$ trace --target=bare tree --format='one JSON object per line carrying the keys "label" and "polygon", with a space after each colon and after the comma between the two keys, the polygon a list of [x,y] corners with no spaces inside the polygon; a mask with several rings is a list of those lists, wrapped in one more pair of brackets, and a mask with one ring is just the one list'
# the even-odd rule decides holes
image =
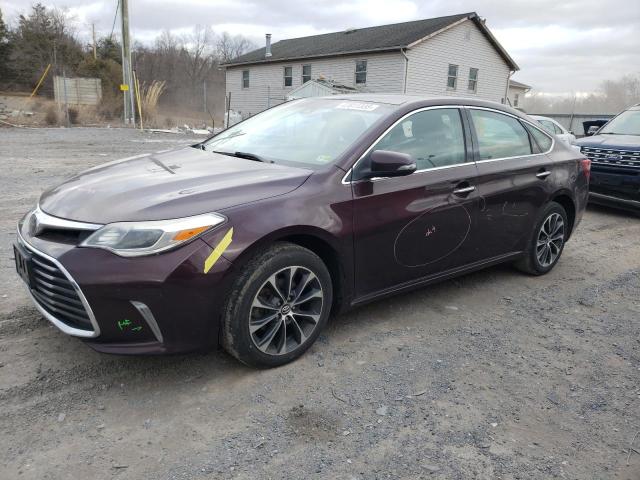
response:
{"label": "bare tree", "polygon": [[223,32],[218,39],[217,44],[217,52],[221,62],[224,63],[229,61],[241,55],[257,48],[257,46],[252,41],[241,35],[232,36],[227,32]]}
{"label": "bare tree", "polygon": [[215,51],[215,35],[210,26],[204,27],[196,25],[191,33],[182,37],[182,41],[181,56],[184,63],[185,73],[191,82],[191,86],[195,86],[202,83],[206,78],[216,62]]}

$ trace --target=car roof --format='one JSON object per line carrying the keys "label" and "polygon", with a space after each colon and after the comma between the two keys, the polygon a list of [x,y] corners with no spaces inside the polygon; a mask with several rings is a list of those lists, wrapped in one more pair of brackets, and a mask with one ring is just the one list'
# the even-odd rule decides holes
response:
{"label": "car roof", "polygon": [[531,118],[537,119],[548,120],[554,122],[556,121],[552,119],[552,118],[544,116],[538,115],[530,115]]}
{"label": "car roof", "polygon": [[498,110],[526,119],[528,118],[526,114],[516,109],[500,103],[481,99],[463,97],[441,96],[414,95],[404,94],[383,94],[358,93],[354,94],[347,94],[333,95],[322,97],[328,99],[377,103],[395,106],[404,110],[432,106],[460,105],[465,106],[473,106]]}

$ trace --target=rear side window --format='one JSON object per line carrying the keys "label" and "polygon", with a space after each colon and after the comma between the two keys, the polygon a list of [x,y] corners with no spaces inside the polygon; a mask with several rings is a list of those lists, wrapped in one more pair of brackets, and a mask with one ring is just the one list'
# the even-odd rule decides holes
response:
{"label": "rear side window", "polygon": [[517,119],[503,114],[491,111],[471,109],[471,115],[478,140],[478,145],[480,160],[484,160],[504,158],[528,155],[533,153],[532,147],[529,135],[527,131]]}
{"label": "rear side window", "polygon": [[450,109],[436,109],[421,111],[407,117],[395,126],[374,146],[373,150],[385,150],[409,154],[416,160],[418,170],[459,164],[465,162],[465,143],[461,118],[458,109],[448,108]]}
{"label": "rear side window", "polygon": [[[531,125],[527,125],[527,127],[533,137],[535,142],[538,145],[534,145],[535,152],[536,153],[540,153],[547,152],[551,148],[552,144],[552,139],[547,135],[537,128]],[[536,146],[540,148],[535,148]]]}

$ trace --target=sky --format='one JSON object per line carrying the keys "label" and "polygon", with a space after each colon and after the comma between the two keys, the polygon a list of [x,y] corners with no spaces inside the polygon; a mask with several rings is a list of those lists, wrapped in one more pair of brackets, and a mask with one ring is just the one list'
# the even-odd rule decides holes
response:
{"label": "sky", "polygon": [[[177,34],[189,32],[195,24],[210,25],[217,33],[243,34],[262,47],[265,33],[273,33],[272,41],[329,32],[475,11],[487,20],[487,25],[521,68],[512,78],[533,86],[534,91],[552,94],[582,94],[596,91],[603,80],[616,79],[628,74],[640,74],[640,0],[429,0],[347,0],[343,1],[301,0],[289,1],[261,0],[129,0],[132,34],[136,42],[149,43],[165,28]],[[88,40],[91,30],[91,23],[95,23],[98,34],[108,35],[112,27],[117,0],[94,1],[90,0],[39,0],[47,7],[67,8],[76,18],[78,33]],[[7,21],[15,22],[18,14],[27,11],[34,2],[29,0],[0,0],[0,6]]]}

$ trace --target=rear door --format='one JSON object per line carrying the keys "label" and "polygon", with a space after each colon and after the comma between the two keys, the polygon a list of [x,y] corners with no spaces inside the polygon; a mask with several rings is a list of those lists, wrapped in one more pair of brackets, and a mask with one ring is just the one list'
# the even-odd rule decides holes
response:
{"label": "rear door", "polygon": [[479,246],[483,258],[493,258],[522,250],[537,218],[537,213],[548,197],[551,185],[554,181],[554,164],[545,153],[551,149],[553,141],[550,136],[513,115],[491,109],[468,107],[466,111],[471,125],[478,171],[477,185],[479,197],[478,234],[481,239]]}
{"label": "rear door", "polygon": [[[356,296],[361,298],[400,286],[440,272],[464,265],[472,260],[474,253],[470,246],[475,230],[477,210],[477,196],[475,182],[477,171],[471,155],[470,131],[463,121],[462,109],[454,107],[430,107],[406,115],[384,134],[354,167],[352,175],[352,187],[354,202],[354,229],[356,285]],[[416,161],[418,169],[413,174],[402,177],[367,179],[369,154],[376,149],[410,154]]]}

